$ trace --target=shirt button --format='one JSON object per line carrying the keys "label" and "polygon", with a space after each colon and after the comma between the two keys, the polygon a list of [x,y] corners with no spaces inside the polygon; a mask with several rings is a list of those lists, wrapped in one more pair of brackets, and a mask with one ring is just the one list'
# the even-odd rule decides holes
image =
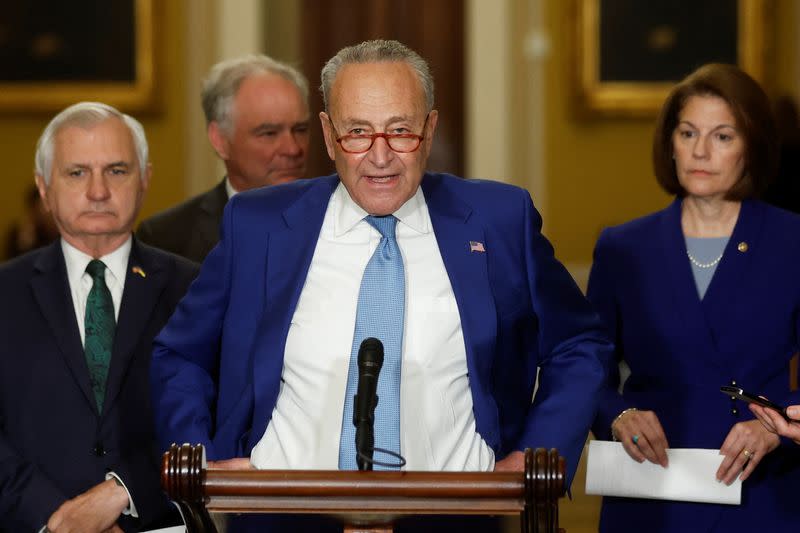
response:
{"label": "shirt button", "polygon": [[738,414],[738,410],[737,408],[733,408],[732,407],[731,412],[733,415],[737,415]]}

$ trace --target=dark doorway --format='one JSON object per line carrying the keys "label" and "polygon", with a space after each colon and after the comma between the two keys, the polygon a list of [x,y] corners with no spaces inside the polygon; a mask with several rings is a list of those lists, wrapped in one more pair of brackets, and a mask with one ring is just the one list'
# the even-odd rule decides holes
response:
{"label": "dark doorway", "polygon": [[313,137],[309,155],[309,176],[326,175],[335,171],[326,153],[317,117],[322,108],[322,99],[318,90],[321,68],[339,49],[365,40],[378,38],[399,40],[416,51],[428,61],[433,72],[436,86],[435,108],[439,110],[439,122],[428,165],[430,169],[463,175],[464,159],[464,53],[464,9],[462,0],[303,0],[299,26],[301,33],[302,65],[312,87],[310,100]]}

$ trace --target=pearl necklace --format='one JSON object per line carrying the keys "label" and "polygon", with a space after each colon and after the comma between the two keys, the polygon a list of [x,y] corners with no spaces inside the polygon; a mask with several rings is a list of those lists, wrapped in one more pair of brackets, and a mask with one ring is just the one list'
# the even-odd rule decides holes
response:
{"label": "pearl necklace", "polygon": [[706,269],[710,268],[716,265],[721,259],[724,253],[724,250],[717,258],[712,261],[708,263],[702,263],[696,260],[687,250],[687,255],[691,263],[695,266],[699,268]]}

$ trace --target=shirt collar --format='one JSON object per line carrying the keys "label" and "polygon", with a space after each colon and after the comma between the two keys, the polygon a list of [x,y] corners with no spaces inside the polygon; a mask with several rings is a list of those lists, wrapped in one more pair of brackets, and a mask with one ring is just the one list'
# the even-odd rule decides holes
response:
{"label": "shirt collar", "polygon": [[[132,247],[132,237],[129,237],[122,245],[112,252],[99,258],[106,266],[108,271],[116,283],[124,284],[130,252]],[[61,245],[66,265],[68,277],[71,285],[78,283],[85,272],[87,265],[94,258],[72,246],[65,239],[61,239]]]}
{"label": "shirt collar", "polygon": [[225,180],[225,187],[228,198],[229,199],[231,198],[239,192],[232,186],[232,185],[228,177],[226,175]]}
{"label": "shirt collar", "polygon": [[[349,232],[369,214],[353,200],[341,181],[334,192],[333,204],[334,210],[334,235],[338,237]],[[414,195],[392,214],[402,223],[418,233],[425,234],[431,231],[430,219],[422,188],[418,187]]]}

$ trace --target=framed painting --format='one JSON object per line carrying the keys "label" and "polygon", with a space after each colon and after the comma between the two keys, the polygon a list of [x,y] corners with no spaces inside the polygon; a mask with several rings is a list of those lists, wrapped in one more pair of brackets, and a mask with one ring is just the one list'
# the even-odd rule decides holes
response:
{"label": "framed painting", "polygon": [[576,0],[574,85],[578,108],[582,114],[606,116],[654,116],[673,85],[701,65],[711,62],[736,63],[760,82],[765,81],[766,25],[769,0],[633,0]]}
{"label": "framed painting", "polygon": [[81,100],[101,101],[128,111],[152,111],[157,103],[155,80],[154,0],[77,0],[65,2],[61,0],[28,0],[24,2],[11,2],[0,11],[0,113],[54,112]]}

